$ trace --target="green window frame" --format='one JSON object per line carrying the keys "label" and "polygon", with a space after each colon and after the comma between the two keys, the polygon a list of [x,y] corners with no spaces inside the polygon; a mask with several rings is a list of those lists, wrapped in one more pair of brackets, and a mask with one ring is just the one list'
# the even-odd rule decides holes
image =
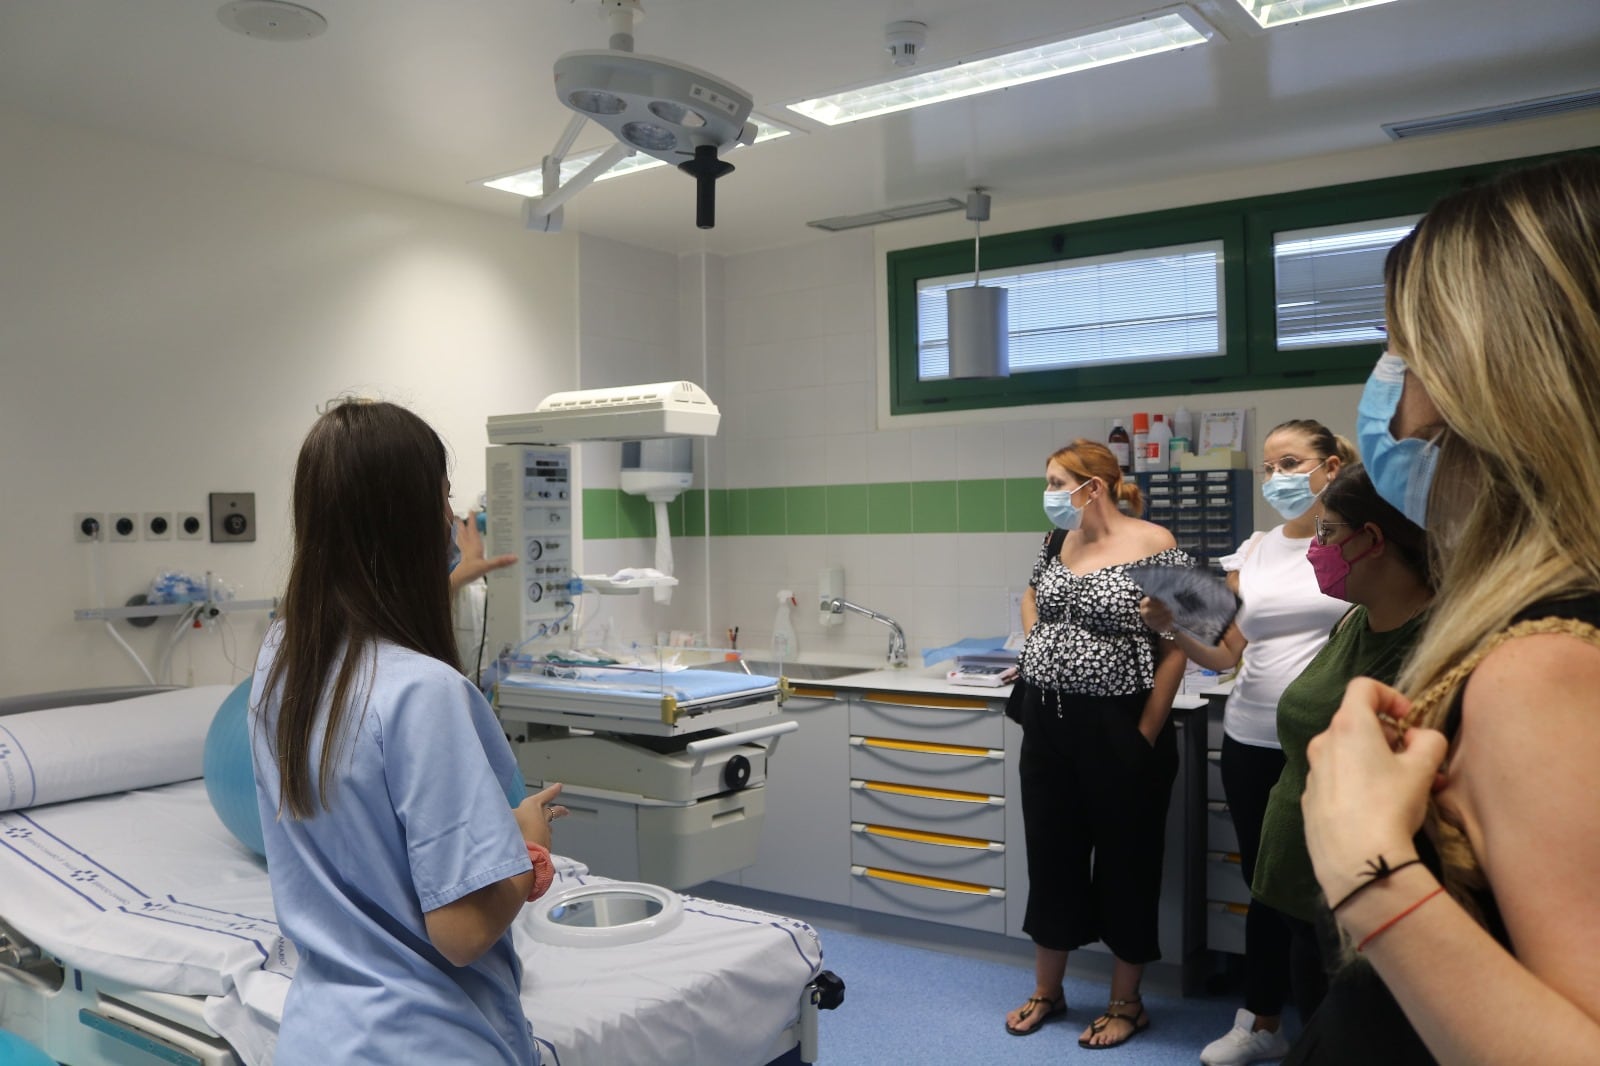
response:
{"label": "green window frame", "polygon": [[[1174,359],[1024,373],[1001,379],[924,381],[918,378],[917,285],[922,280],[972,272],[973,242],[960,240],[887,253],[890,414],[894,416],[946,411],[1168,395],[1360,383],[1384,347],[1380,344],[1278,349],[1273,241],[1275,233],[1423,213],[1445,194],[1507,170],[1573,154],[1564,152],[1356,183],[984,236],[981,247],[981,268],[984,274],[1078,258],[1218,240],[1224,245],[1225,355],[1196,359]],[[1598,145],[1576,151],[1600,153]]]}

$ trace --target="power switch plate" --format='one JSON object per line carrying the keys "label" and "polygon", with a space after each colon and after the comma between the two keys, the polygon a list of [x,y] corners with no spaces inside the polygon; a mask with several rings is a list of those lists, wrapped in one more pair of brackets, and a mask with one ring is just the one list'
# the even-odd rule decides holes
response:
{"label": "power switch plate", "polygon": [[138,515],[129,513],[112,513],[108,518],[108,540],[113,541],[133,541],[138,539],[140,524]]}
{"label": "power switch plate", "polygon": [[180,512],[176,517],[175,535],[178,540],[202,540],[205,536],[206,523],[203,515],[195,513]]}
{"label": "power switch plate", "polygon": [[211,493],[209,497],[210,535],[211,542],[252,542],[256,540],[255,521],[255,499],[253,493]]}

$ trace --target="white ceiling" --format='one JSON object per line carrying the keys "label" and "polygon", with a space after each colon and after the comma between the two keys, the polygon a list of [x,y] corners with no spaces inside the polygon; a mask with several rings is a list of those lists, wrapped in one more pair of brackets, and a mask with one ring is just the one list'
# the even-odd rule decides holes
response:
{"label": "white ceiling", "polygon": [[[948,196],[979,184],[1019,201],[1181,174],[1202,174],[1387,143],[1379,124],[1600,87],[1600,2],[1589,0],[1406,0],[1262,32],[1232,0],[1194,0],[1220,34],[1211,44],[831,129],[809,124],[780,105],[892,75],[882,43],[887,22],[913,18],[929,25],[922,67],[1088,29],[1160,8],[1160,0],[646,0],[635,48],[705,69],[751,92],[757,108],[810,131],[736,152],[736,171],[718,184],[716,229],[695,230],[692,181],[666,167],[605,182],[578,193],[567,209],[566,227],[654,247],[734,253],[811,239],[805,220]],[[535,164],[553,146],[571,114],[554,97],[550,68],[561,52],[607,46],[597,0],[306,0],[328,19],[326,34],[300,44],[256,41],[225,29],[216,13],[223,0],[0,0],[0,102],[42,117],[288,171],[355,182],[497,213],[516,226],[520,201],[471,182]],[[610,143],[592,123],[576,148]]]}

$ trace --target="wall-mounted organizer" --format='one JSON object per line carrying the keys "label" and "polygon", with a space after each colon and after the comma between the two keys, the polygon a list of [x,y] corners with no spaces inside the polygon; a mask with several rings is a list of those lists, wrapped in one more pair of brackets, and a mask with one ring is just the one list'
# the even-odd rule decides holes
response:
{"label": "wall-mounted organizer", "polygon": [[1253,471],[1245,469],[1177,470],[1133,474],[1146,502],[1145,518],[1172,531],[1179,548],[1194,557],[1200,565],[1221,573],[1220,559],[1233,553],[1253,530]]}

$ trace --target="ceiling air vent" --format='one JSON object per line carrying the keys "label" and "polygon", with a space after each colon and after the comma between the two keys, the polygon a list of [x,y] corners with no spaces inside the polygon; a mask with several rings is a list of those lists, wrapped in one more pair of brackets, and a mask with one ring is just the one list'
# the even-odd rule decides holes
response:
{"label": "ceiling air vent", "polygon": [[1394,140],[1479,128],[1518,121],[1556,116],[1600,106],[1600,88],[1445,115],[1383,124],[1381,128]]}
{"label": "ceiling air vent", "polygon": [[809,221],[805,225],[833,232],[964,209],[966,205],[964,199],[946,198],[938,200],[887,208],[855,215],[841,216]]}

